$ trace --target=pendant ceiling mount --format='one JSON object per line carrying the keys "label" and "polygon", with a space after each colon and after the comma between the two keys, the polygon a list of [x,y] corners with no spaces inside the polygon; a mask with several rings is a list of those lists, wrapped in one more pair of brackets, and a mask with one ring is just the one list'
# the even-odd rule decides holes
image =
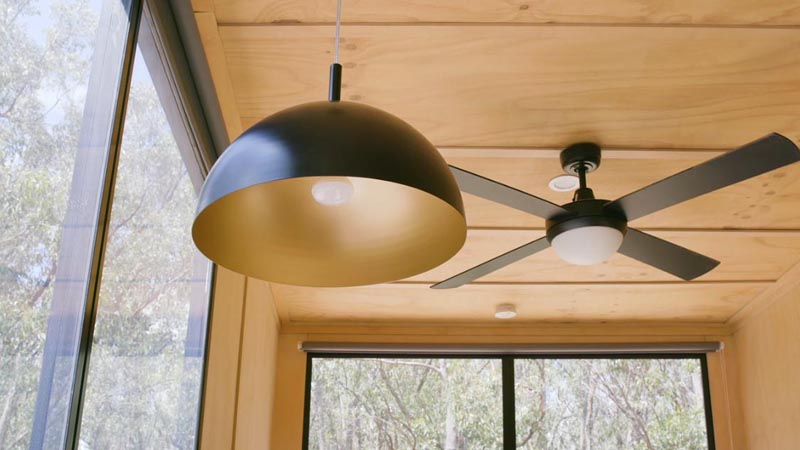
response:
{"label": "pendant ceiling mount", "polygon": [[466,223],[459,188],[444,159],[425,137],[398,117],[367,105],[340,101],[341,67],[338,63],[338,23],[337,19],[337,61],[331,66],[329,100],[298,105],[269,116],[246,131],[222,154],[204,183],[192,232],[197,247],[214,262],[245,275],[280,283],[311,286],[350,286],[380,283],[409,277],[436,267],[454,255],[462,246],[466,237]]}

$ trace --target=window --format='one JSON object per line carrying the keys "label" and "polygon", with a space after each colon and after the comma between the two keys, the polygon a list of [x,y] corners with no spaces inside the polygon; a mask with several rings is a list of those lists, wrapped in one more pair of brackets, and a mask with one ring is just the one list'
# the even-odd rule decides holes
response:
{"label": "window", "polygon": [[516,448],[525,449],[700,449],[707,448],[707,442],[701,365],[699,358],[645,359],[519,359],[515,361]]}
{"label": "window", "polygon": [[0,240],[0,284],[0,438],[0,449],[59,448],[66,437],[87,292],[90,288],[93,254],[121,75],[123,71],[129,7],[125,2],[102,2],[85,0],[44,0],[40,1],[0,0],[0,58],[4,61],[0,74]]}
{"label": "window", "polygon": [[446,448],[502,449],[502,398],[501,391],[502,365],[500,359],[425,359],[391,358],[341,359],[315,359],[311,381],[309,449],[425,449]]}
{"label": "window", "polygon": [[519,357],[501,356],[494,358],[453,356],[449,358],[427,358],[419,356],[309,354],[305,449],[373,449],[382,450],[406,448],[457,450],[488,449],[551,449],[555,450],[604,449],[692,449],[713,448],[704,355],[607,355]]}
{"label": "window", "polygon": [[117,449],[194,448],[202,370],[208,291],[209,262],[196,251],[189,233],[197,200],[195,191],[141,53],[137,52],[134,67],[120,152],[105,255],[80,433],[80,448],[93,449],[113,448]]}
{"label": "window", "polygon": [[[197,96],[182,104],[196,84],[192,82],[164,82],[164,76],[185,68],[183,48],[171,41],[168,51],[154,46],[177,31],[167,2],[141,0],[0,0],[0,198],[0,449],[195,449],[209,302],[210,264],[195,252],[190,235],[196,188],[213,157],[207,127],[198,121]],[[163,29],[153,30],[160,23],[171,23]],[[135,54],[138,38],[142,53]]]}

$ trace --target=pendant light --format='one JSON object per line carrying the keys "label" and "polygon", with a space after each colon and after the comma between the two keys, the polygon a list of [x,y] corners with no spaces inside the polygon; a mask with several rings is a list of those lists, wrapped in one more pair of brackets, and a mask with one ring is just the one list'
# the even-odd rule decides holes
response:
{"label": "pendant light", "polygon": [[349,286],[381,283],[406,278],[436,267],[454,255],[462,247],[467,233],[460,190],[444,159],[424,136],[397,117],[367,105],[340,101],[342,67],[338,60],[342,0],[338,0],[334,62],[330,69],[329,100],[298,105],[267,117],[237,138],[219,158],[203,185],[192,233],[196,246],[213,261],[236,272],[272,282],[310,286]]}

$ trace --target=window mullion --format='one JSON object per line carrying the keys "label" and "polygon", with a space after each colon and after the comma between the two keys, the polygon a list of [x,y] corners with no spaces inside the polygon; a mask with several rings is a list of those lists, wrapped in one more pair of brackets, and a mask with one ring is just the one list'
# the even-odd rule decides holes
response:
{"label": "window mullion", "polygon": [[706,419],[706,425],[708,445],[709,450],[715,450],[716,446],[715,442],[714,425],[712,410],[711,394],[707,355],[702,355],[700,358],[701,373],[703,386],[704,400],[704,407]]}
{"label": "window mullion", "polygon": [[304,430],[301,450],[309,450],[309,431],[310,419],[311,391],[312,381],[313,359],[312,355],[308,354],[306,358],[305,390],[304,405],[303,430]]}
{"label": "window mullion", "polygon": [[[116,4],[110,2],[104,5],[97,37],[78,145],[78,151],[59,252],[52,305],[49,316],[29,448],[35,450],[51,447],[54,442],[63,443],[66,448],[77,448],[77,427],[83,384],[94,322],[94,313],[108,219],[121,132],[141,7],[139,0]],[[126,17],[126,26],[124,49],[113,34],[123,13]],[[65,380],[72,380],[71,384],[59,385]],[[75,304],[82,298],[81,307]]]}
{"label": "window mullion", "polygon": [[[116,95],[114,99],[114,109],[109,142],[108,155],[98,213],[94,245],[86,295],[72,394],[69,404],[68,424],[65,448],[77,450],[79,446],[80,427],[85,385],[89,363],[102,273],[105,248],[112,207],[114,188],[122,138],[137,40],[142,8],[142,0],[131,0],[129,8],[129,25]],[[100,61],[92,70],[104,70]]]}
{"label": "window mullion", "polygon": [[504,450],[512,450],[516,449],[516,421],[515,388],[514,357],[505,355],[502,359],[502,382],[503,404],[503,446]]}

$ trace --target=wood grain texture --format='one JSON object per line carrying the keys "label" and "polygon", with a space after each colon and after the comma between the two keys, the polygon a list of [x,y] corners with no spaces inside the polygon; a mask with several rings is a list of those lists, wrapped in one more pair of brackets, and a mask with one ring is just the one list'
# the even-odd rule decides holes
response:
{"label": "wood grain texture", "polygon": [[[795,205],[800,204],[800,163],[746,181],[652,214],[631,222],[631,226],[640,228],[759,229],[800,229],[800,218]],[[671,152],[651,151],[652,158],[643,158],[641,150],[624,157],[604,158],[600,168],[589,175],[588,182],[598,198],[614,199],[710,159],[706,152]],[[449,163],[560,204],[571,201],[571,193],[556,193],[547,187],[548,180],[561,173],[557,157],[541,158],[527,156],[479,157],[449,155],[445,152]],[[473,227],[544,227],[543,220],[533,216],[465,193],[464,198],[468,224]]]}
{"label": "wood grain texture", "polygon": [[275,412],[272,417],[272,432],[269,443],[262,443],[261,448],[280,450],[298,449],[302,448],[304,402],[305,394],[305,384],[306,354],[298,350],[297,343],[306,339],[306,335],[288,334],[280,334],[278,344],[278,359],[280,363],[276,369],[276,376],[274,408]]}
{"label": "wood grain texture", "polygon": [[[735,363],[735,348],[732,344],[732,339],[729,335],[721,338],[722,350],[714,353],[710,353],[706,355],[708,367],[710,392],[716,448],[718,450],[732,450],[741,448],[737,445],[741,438],[737,434],[741,424],[738,414],[738,407],[739,403],[737,378],[731,375],[737,371]],[[735,412],[730,406],[736,405]]]}
{"label": "wood grain texture", "polygon": [[[501,22],[524,23],[605,23],[638,24],[704,24],[787,25],[800,23],[800,7],[792,0],[728,0],[685,1],[611,0],[591,2],[572,0],[415,0],[406,1],[385,0],[352,0],[345,3],[344,20],[354,22]],[[215,0],[217,13],[222,22],[260,23],[281,22],[329,22],[335,20],[336,0]]]}
{"label": "wood grain texture", "polygon": [[739,330],[746,325],[749,320],[756,317],[770,308],[772,304],[779,301],[788,296],[800,291],[800,263],[797,263],[783,274],[780,278],[757,296],[729,319],[726,323],[734,332]]}
{"label": "wood grain texture", "polygon": [[738,365],[739,365],[738,351],[736,347],[735,340],[732,335],[722,340],[725,349],[722,360],[724,364],[726,378],[727,396],[732,407],[729,411],[730,425],[730,439],[735,450],[748,450],[745,444],[743,412],[741,409],[741,403],[739,375]]}
{"label": "wood grain texture", "polygon": [[238,380],[241,337],[246,279],[241,275],[220,267],[216,272],[213,299],[214,305],[210,321],[208,353],[208,359],[205,377],[199,448],[203,450],[224,450],[233,448],[238,392]]}
{"label": "wood grain texture", "polygon": [[746,321],[743,327],[733,336],[737,354],[744,436],[743,448],[766,450],[783,450],[797,447],[800,418],[800,342],[800,287],[783,294],[763,312]]}
{"label": "wood grain texture", "polygon": [[218,31],[217,21],[213,12],[196,12],[195,18],[208,62],[224,122],[230,139],[235,139],[242,131],[241,119],[237,106],[231,83],[226,59]]}
{"label": "wood grain texture", "polygon": [[[437,146],[500,146],[561,147],[579,140],[594,140],[608,147],[731,149],[776,130],[796,140],[800,134],[800,118],[796,113],[800,99],[800,32],[784,29],[740,29],[676,28],[452,26],[348,26],[340,58],[345,67],[343,99],[364,102],[386,110],[410,122]],[[326,98],[327,66],[331,60],[333,28],[328,26],[221,26],[220,34],[244,127],[289,105]]]}
{"label": "wood grain texture", "polygon": [[199,446],[200,450],[244,450],[264,448],[264,442],[270,442],[277,357],[277,345],[280,326],[269,285],[265,282],[248,278],[223,268],[218,268],[214,290],[214,304],[209,335],[209,352],[204,391],[204,401],[201,425],[201,440]]}
{"label": "wood grain texture", "polygon": [[[306,369],[306,355],[298,349],[298,344],[304,341],[331,342],[461,343],[588,343],[721,341],[726,337],[692,332],[681,335],[672,335],[663,332],[658,324],[636,329],[608,325],[604,327],[562,326],[560,336],[544,334],[523,336],[509,331],[508,326],[503,329],[476,327],[461,328],[445,327],[432,328],[431,336],[414,333],[397,334],[393,328],[353,329],[341,327],[337,330],[310,329],[305,333],[281,334],[280,339],[281,363],[278,367],[275,408],[282,413],[273,415],[273,435],[271,443],[273,449],[290,449],[301,448],[303,423],[304,380]],[[718,395],[713,406],[715,429],[723,434],[730,426],[730,412],[739,406],[728,402],[728,398]],[[722,392],[725,375],[721,364],[709,364],[711,390],[715,393]],[[733,450],[727,441],[717,439],[717,450]],[[546,323],[527,327],[534,331],[540,325],[546,329],[550,329]],[[723,350],[711,358],[724,356],[729,350]],[[595,334],[587,334],[587,330],[592,330]]]}
{"label": "wood grain texture", "polygon": [[[557,150],[579,140],[594,140],[608,149],[601,168],[589,176],[589,183],[599,198],[614,199],[772,132],[781,132],[797,142],[800,135],[800,37],[796,28],[800,7],[790,2],[745,0],[696,2],[620,0],[599,3],[555,2],[416,0],[400,2],[354,0],[347,8],[346,21],[363,23],[344,27],[341,58],[345,68],[342,98],[374,105],[407,120],[441,149],[448,162],[559,203],[569,202],[569,195],[550,192],[546,181],[560,173]],[[800,259],[796,230],[800,230],[800,165],[774,172],[644,217],[630,224],[723,261],[701,284],[665,284],[671,277],[620,255],[597,267],[566,266],[548,250],[482,280],[507,283],[544,283],[548,286],[489,286],[432,294],[421,286],[398,285],[357,290],[304,290],[275,286],[275,299],[282,323],[384,323],[484,321],[485,310],[502,301],[523,301],[544,291],[544,301],[526,301],[530,320],[565,321],[623,320],[724,322],[740,311],[749,311],[747,303]],[[215,0],[214,7],[222,26],[207,26],[218,63],[228,80],[226,101],[241,117],[239,129],[288,106],[327,98],[327,69],[333,50],[332,1]],[[410,281],[425,283],[438,281],[541,235],[542,219],[465,194],[465,207],[471,232],[466,248],[449,263]],[[579,286],[550,286],[567,281]]]}
{"label": "wood grain texture", "polygon": [[705,322],[724,321],[767,286],[766,282],[701,284],[695,283],[611,285],[471,285],[447,291],[429,289],[426,285],[384,285],[356,288],[320,289],[275,285],[273,289],[288,305],[289,316],[283,323],[302,322],[353,322],[378,324],[403,323],[485,323],[498,322],[493,316],[495,306],[500,303],[515,303],[519,314],[516,322],[552,321],[557,322],[622,321],[672,321]]}
{"label": "wood grain texture", "polygon": [[[797,167],[776,172],[644,218],[632,224],[638,226],[689,228],[689,230],[657,230],[652,233],[721,260],[722,265],[704,277],[703,280],[773,280],[782,276],[798,259],[798,235],[796,231],[767,230],[711,231],[690,229],[696,227],[726,228],[781,227],[800,227],[800,218],[794,206],[800,202],[800,173]],[[542,235],[542,221],[529,215],[466,195],[465,199],[469,223],[473,226],[540,227],[532,230],[472,229],[463,250],[447,263],[412,280],[427,282],[438,281]],[[578,282],[669,281],[670,276],[623,256],[615,256],[607,264],[591,267],[564,265],[550,250],[517,263],[483,280],[514,282]],[[597,194],[608,193],[615,197],[701,162],[711,156],[708,152],[666,152],[629,151],[612,153],[604,161],[601,169],[591,174],[590,181]],[[526,157],[475,158],[475,151],[466,155],[445,154],[453,163],[558,202],[568,202],[568,194],[555,193],[546,188],[546,180],[556,172],[557,160],[552,155],[541,157],[540,151],[525,151]],[[610,311],[604,318],[625,317],[625,308],[610,308],[606,295],[614,295],[614,290],[595,291],[596,298]],[[286,325],[294,299],[275,294],[282,311],[281,315]],[[728,316],[714,316],[724,321],[746,306],[746,298],[739,307],[728,310]],[[445,291],[455,303],[462,295],[461,290]],[[554,321],[558,304],[554,299],[549,317]],[[506,291],[500,290],[493,297],[502,302]],[[416,307],[429,312],[432,304],[422,303]],[[331,291],[322,289],[317,295],[320,300]],[[333,316],[327,321],[333,322],[341,316]],[[570,292],[562,291],[564,298],[568,298]],[[673,305],[666,298],[663,305]],[[399,316],[405,311],[398,307]],[[326,320],[318,316],[315,321]]]}
{"label": "wood grain texture", "polygon": [[281,334],[313,334],[319,337],[338,336],[338,340],[361,339],[361,336],[390,336],[401,341],[426,340],[433,342],[444,342],[450,339],[458,339],[462,342],[527,342],[534,338],[536,342],[557,342],[564,339],[575,339],[579,336],[594,342],[601,337],[605,339],[631,342],[651,339],[662,340],[684,340],[691,336],[699,338],[703,336],[726,336],[731,334],[728,327],[718,322],[671,322],[660,322],[655,325],[651,322],[576,323],[558,323],[542,322],[533,324],[504,321],[495,324],[461,325],[418,323],[399,325],[352,323],[343,324],[307,323],[287,324],[281,328]]}
{"label": "wood grain texture", "polygon": [[[800,259],[800,233],[678,231],[659,231],[652,234],[721,261],[720,266],[697,280],[710,281],[758,280],[772,281],[777,279]],[[676,277],[619,254],[601,264],[590,266],[577,266],[561,261],[552,249],[547,249],[478,280],[480,282],[612,282],[679,281]],[[449,261],[432,270],[409,279],[416,282],[438,282],[544,235],[544,230],[469,230],[467,240],[461,251]]]}
{"label": "wood grain texture", "polygon": [[209,12],[214,13],[214,0],[191,0],[192,10],[197,13],[198,12]]}
{"label": "wood grain texture", "polygon": [[236,418],[235,443],[232,449],[247,450],[263,449],[265,442],[269,442],[271,433],[277,354],[278,337],[280,325],[275,310],[269,284],[265,282],[249,278],[247,283],[246,306],[242,332],[242,357],[238,374],[239,384]]}

